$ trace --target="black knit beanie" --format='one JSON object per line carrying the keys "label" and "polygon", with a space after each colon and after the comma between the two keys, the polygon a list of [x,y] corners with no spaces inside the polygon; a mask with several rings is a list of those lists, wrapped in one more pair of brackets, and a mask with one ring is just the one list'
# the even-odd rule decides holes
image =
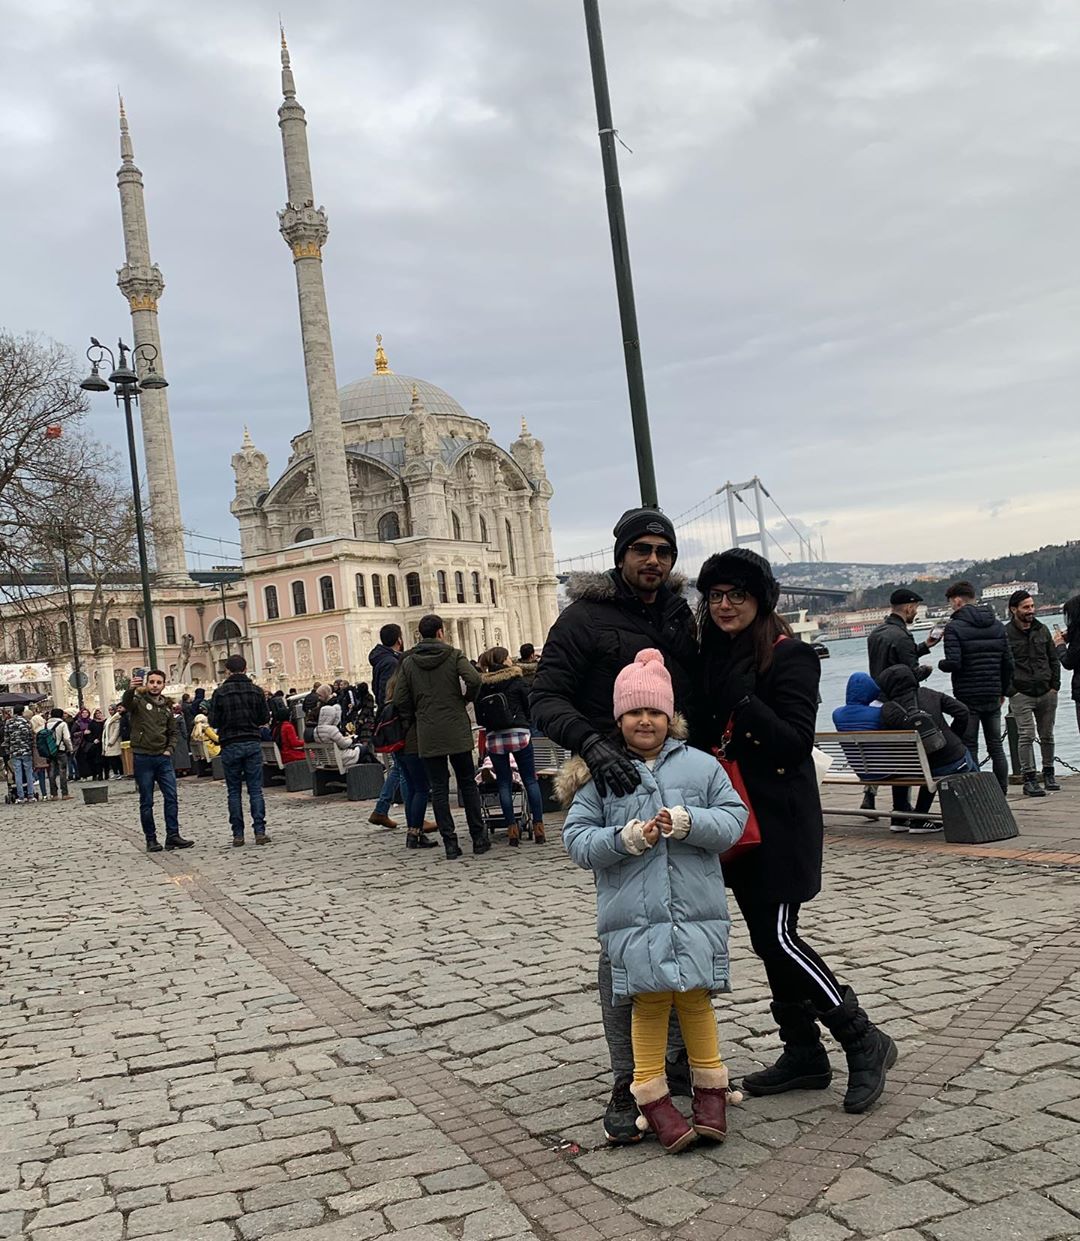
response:
{"label": "black knit beanie", "polygon": [[672,545],[673,553],[672,564],[677,558],[677,542],[674,527],[669,518],[657,509],[648,507],[627,510],[620,518],[614,527],[613,534],[615,539],[614,558],[616,568],[624,557],[627,547],[642,535],[649,534],[665,538]]}
{"label": "black knit beanie", "polygon": [[781,592],[769,562],[763,557],[747,548],[738,547],[710,557],[703,564],[698,574],[696,586],[700,594],[705,597],[712,586],[725,581],[745,589],[758,601],[760,614],[769,615],[775,610]]}

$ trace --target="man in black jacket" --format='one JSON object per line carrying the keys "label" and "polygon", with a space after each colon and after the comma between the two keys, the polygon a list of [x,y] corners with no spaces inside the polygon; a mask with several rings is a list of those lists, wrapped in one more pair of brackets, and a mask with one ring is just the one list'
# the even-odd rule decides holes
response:
{"label": "man in black jacket", "polygon": [[[1023,794],[1039,798],[1060,789],[1054,770],[1054,731],[1061,674],[1061,666],[1050,630],[1036,619],[1034,600],[1028,591],[1021,589],[1011,595],[1008,602],[1011,619],[1005,628],[1014,663],[1012,680],[1007,691],[1010,698],[1010,710],[1017,723],[1020,763],[1023,776]],[[1043,788],[1039,784],[1034,749],[1037,732],[1042,758]]]}
{"label": "man in black jacket", "polygon": [[[963,703],[952,697],[919,685],[910,669],[902,665],[895,665],[883,672],[880,684],[883,699],[882,722],[884,729],[904,730],[914,728],[916,719],[930,716],[940,736],[940,747],[927,754],[931,772],[936,777],[974,770],[975,765],[961,737],[967,728],[969,711]],[[909,823],[898,820],[893,822],[891,830],[895,832],[908,831],[914,835],[942,831],[942,823],[915,819]],[[925,785],[919,792],[915,809],[917,814],[928,814],[936,792]],[[944,717],[947,713],[951,718],[951,727]]]}
{"label": "man in black jacket", "polygon": [[[373,669],[371,687],[375,702],[376,717],[387,699],[387,688],[403,657],[403,635],[401,627],[393,622],[382,626],[379,633],[380,641],[369,653],[368,660]],[[386,778],[373,812],[369,817],[369,823],[390,829],[398,826],[397,821],[389,817],[389,810],[400,789],[402,798],[407,806],[408,790],[405,773],[402,765],[395,755],[390,755]]]}
{"label": "man in black jacket", "polygon": [[[691,610],[683,595],[681,578],[668,585],[678,553],[674,528],[669,518],[654,508],[637,508],[624,513],[614,528],[614,569],[602,574],[574,575],[568,586],[573,601],[560,615],[545,640],[531,695],[532,718],[537,728],[560,745],[582,756],[601,792],[631,793],[641,780],[633,763],[614,740],[613,694],[616,676],[645,648],[660,648],[673,682],[676,708],[693,721],[699,680],[696,626]],[[605,1116],[605,1132],[610,1142],[638,1141],[637,1107],[629,1088],[633,1075],[633,1055],[630,1037],[630,1007],[613,1004],[610,960],[601,952],[598,977],[603,1023],[612,1066],[614,1089]],[[673,1093],[689,1093],[685,1069],[670,1063],[668,1077]]]}
{"label": "man in black jacket", "polygon": [[245,829],[242,800],[242,787],[247,787],[255,844],[262,845],[270,842],[266,830],[263,785],[263,764],[260,730],[270,719],[265,693],[246,676],[246,661],[242,655],[232,655],[224,663],[229,675],[214,693],[209,705],[209,722],[218,734],[227,789],[229,817],[234,848],[243,846]]}
{"label": "man in black jacket", "polygon": [[[901,587],[894,591],[890,597],[891,611],[867,638],[870,677],[880,685],[881,674],[888,668],[899,665],[909,667],[919,680],[931,676],[932,668],[919,664],[920,657],[926,655],[938,639],[930,638],[924,642],[917,644],[907,628],[915,618],[922,597],[909,588]],[[892,786],[893,810],[911,810],[909,788],[902,786]],[[861,808],[873,809],[875,803],[876,787],[869,787],[864,794]],[[893,819],[894,826],[900,821]]]}
{"label": "man in black jacket", "polygon": [[939,669],[952,675],[953,694],[969,709],[968,721],[963,740],[974,761],[978,765],[978,737],[981,724],[994,774],[1004,793],[1008,787],[1008,763],[1001,737],[1001,707],[1012,679],[1013,661],[1005,629],[989,605],[976,603],[975,588],[968,581],[958,581],[947,587],[946,597],[954,612],[945,629],[943,639],[944,658],[939,663]]}

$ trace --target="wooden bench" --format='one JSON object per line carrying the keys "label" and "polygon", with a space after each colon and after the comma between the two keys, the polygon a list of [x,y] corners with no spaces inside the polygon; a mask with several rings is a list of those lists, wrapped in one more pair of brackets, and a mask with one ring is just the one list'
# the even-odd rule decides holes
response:
{"label": "wooden bench", "polygon": [[[823,785],[896,786],[937,788],[938,778],[933,775],[921,736],[914,730],[873,730],[848,732],[826,732],[815,734],[815,744],[833,761],[823,780]],[[872,817],[930,820],[940,817],[935,815],[920,815],[910,811],[874,810]],[[872,816],[870,811],[822,805],[823,814],[865,818]]]}
{"label": "wooden bench", "polygon": [[385,780],[385,771],[381,763],[359,763],[346,767],[344,760],[345,751],[332,744],[305,742],[305,754],[312,781],[311,785],[313,796],[324,796],[336,790],[330,786],[343,785],[348,801],[377,800]]}

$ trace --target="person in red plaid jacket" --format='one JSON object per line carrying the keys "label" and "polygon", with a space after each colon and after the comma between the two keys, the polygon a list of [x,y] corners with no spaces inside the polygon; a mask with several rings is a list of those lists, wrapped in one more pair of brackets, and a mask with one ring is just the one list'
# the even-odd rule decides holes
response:
{"label": "person in red plaid jacket", "polygon": [[535,760],[531,738],[529,693],[521,667],[508,663],[509,653],[505,647],[493,647],[482,654],[479,660],[482,682],[476,701],[478,723],[484,711],[481,705],[484,699],[502,695],[506,706],[505,720],[509,727],[486,730],[486,751],[491,758],[505,820],[508,825],[508,844],[516,847],[520,841],[520,827],[514,812],[510,754],[512,754],[524,787],[533,823],[533,839],[538,844],[545,844],[542,796],[536,776]]}

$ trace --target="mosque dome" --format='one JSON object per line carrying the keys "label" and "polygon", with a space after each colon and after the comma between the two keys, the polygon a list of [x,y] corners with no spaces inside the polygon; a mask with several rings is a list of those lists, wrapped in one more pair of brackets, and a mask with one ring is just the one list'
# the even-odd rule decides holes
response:
{"label": "mosque dome", "polygon": [[342,420],[346,422],[390,416],[401,416],[409,411],[414,387],[428,414],[470,418],[457,401],[445,391],[432,383],[391,371],[379,336],[376,343],[375,372],[339,389],[339,396]]}

